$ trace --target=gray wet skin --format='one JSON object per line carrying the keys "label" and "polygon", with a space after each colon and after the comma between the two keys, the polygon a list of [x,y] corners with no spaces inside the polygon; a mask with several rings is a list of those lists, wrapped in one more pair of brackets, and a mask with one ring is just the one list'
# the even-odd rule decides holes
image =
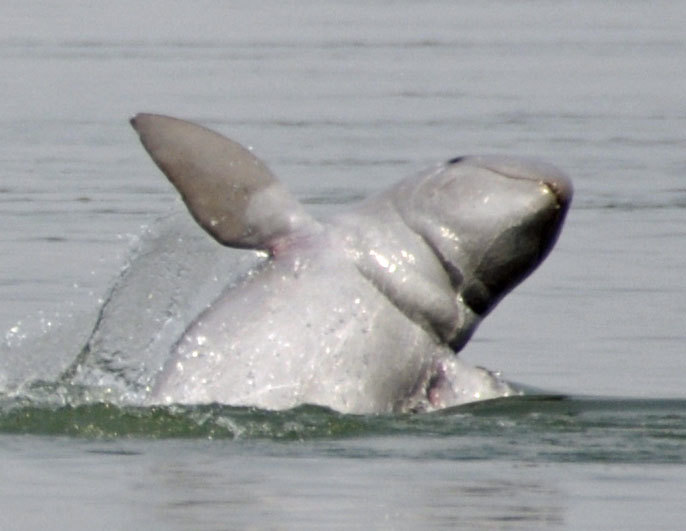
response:
{"label": "gray wet skin", "polygon": [[537,161],[491,156],[459,157],[410,178],[326,221],[315,221],[252,153],[218,134],[189,122],[159,115],[139,114],[131,121],[151,157],[179,191],[194,218],[219,244],[266,251],[270,258],[239,285],[224,293],[188,327],[159,375],[148,399],[152,403],[219,403],[279,410],[307,403],[326,406],[342,412],[361,413],[438,409],[477,399],[508,395],[513,389],[490,372],[463,363],[455,356],[498,301],[537,267],[555,243],[573,194],[570,180],[554,167]]}

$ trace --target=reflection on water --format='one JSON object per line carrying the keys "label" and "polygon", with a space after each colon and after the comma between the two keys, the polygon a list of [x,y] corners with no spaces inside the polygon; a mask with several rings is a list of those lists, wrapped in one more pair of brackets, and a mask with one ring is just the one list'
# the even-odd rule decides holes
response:
{"label": "reflection on water", "polygon": [[[155,469],[150,481],[166,492],[163,521],[175,525],[248,527],[257,519],[273,522],[296,522],[303,527],[318,527],[324,514],[328,525],[347,527],[415,528],[420,527],[457,528],[478,528],[516,525],[521,528],[556,526],[564,522],[563,495],[546,476],[530,469],[518,479],[503,481],[495,469],[485,475],[475,467],[463,464],[384,459],[373,463],[336,457],[324,459],[302,457],[278,466],[273,473],[265,473],[273,459],[245,455],[227,456],[227,465],[233,469],[231,475],[218,474],[208,468],[178,464],[169,468]],[[223,522],[211,519],[217,507],[224,507],[228,520]],[[373,476],[384,488],[371,492],[367,490],[369,476]],[[379,451],[388,443],[384,439],[376,442]],[[423,478],[419,485],[407,479],[418,476]]]}

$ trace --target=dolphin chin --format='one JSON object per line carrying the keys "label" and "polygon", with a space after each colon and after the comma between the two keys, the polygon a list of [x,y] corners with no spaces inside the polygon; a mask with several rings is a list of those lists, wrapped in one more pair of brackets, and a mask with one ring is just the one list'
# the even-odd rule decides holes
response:
{"label": "dolphin chin", "polygon": [[264,163],[239,144],[196,124],[161,115],[141,114],[130,120],[148,154],[177,189],[196,222],[223,246],[266,251],[269,259],[242,282],[222,294],[191,323],[172,350],[149,395],[149,403],[216,403],[284,410],[307,402],[350,413],[434,410],[476,400],[512,395],[517,391],[492,372],[467,365],[456,356],[484,318],[502,298],[537,267],[554,246],[573,196],[571,181],[558,169],[539,161],[491,155],[458,157],[411,177],[327,220],[315,220],[272,174]]}

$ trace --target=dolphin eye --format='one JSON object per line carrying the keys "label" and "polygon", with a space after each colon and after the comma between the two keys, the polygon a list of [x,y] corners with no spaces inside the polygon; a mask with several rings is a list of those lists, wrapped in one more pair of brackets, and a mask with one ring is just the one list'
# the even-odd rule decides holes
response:
{"label": "dolphin eye", "polygon": [[458,156],[447,161],[447,164],[454,165],[452,164],[457,164],[463,161],[466,157],[464,156]]}

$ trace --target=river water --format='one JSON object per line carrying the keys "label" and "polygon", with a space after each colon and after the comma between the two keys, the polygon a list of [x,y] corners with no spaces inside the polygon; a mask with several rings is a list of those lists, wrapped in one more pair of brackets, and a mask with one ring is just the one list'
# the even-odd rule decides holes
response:
{"label": "river water", "polygon": [[[686,8],[675,2],[471,2],[390,0],[370,2],[115,2],[105,5],[69,0],[62,2],[6,2],[0,10],[0,265],[0,327],[5,339],[0,355],[0,529],[111,529],[275,529],[336,527],[502,529],[680,529],[686,512],[686,393],[685,389],[686,301]],[[192,313],[198,297],[217,292],[231,260],[188,220],[173,190],[146,157],[126,120],[138,111],[161,112],[199,121],[253,148],[315,215],[326,215],[441,160],[468,153],[507,153],[545,158],[566,170],[577,189],[562,237],[546,262],[490,315],[460,356],[501,373],[508,379],[545,390],[539,395],[479,404],[431,415],[359,417],[308,407],[277,413],[219,406],[154,408],[119,405],[90,386],[68,386],[59,379],[91,334],[98,311],[127,263],[146,255],[150,261],[136,282],[127,278],[111,334],[101,333],[112,349],[125,348],[128,331],[156,333],[135,316],[147,313],[155,323],[166,322],[168,309],[137,304],[138,281],[174,293],[176,313]],[[170,339],[175,321],[164,330]]]}

